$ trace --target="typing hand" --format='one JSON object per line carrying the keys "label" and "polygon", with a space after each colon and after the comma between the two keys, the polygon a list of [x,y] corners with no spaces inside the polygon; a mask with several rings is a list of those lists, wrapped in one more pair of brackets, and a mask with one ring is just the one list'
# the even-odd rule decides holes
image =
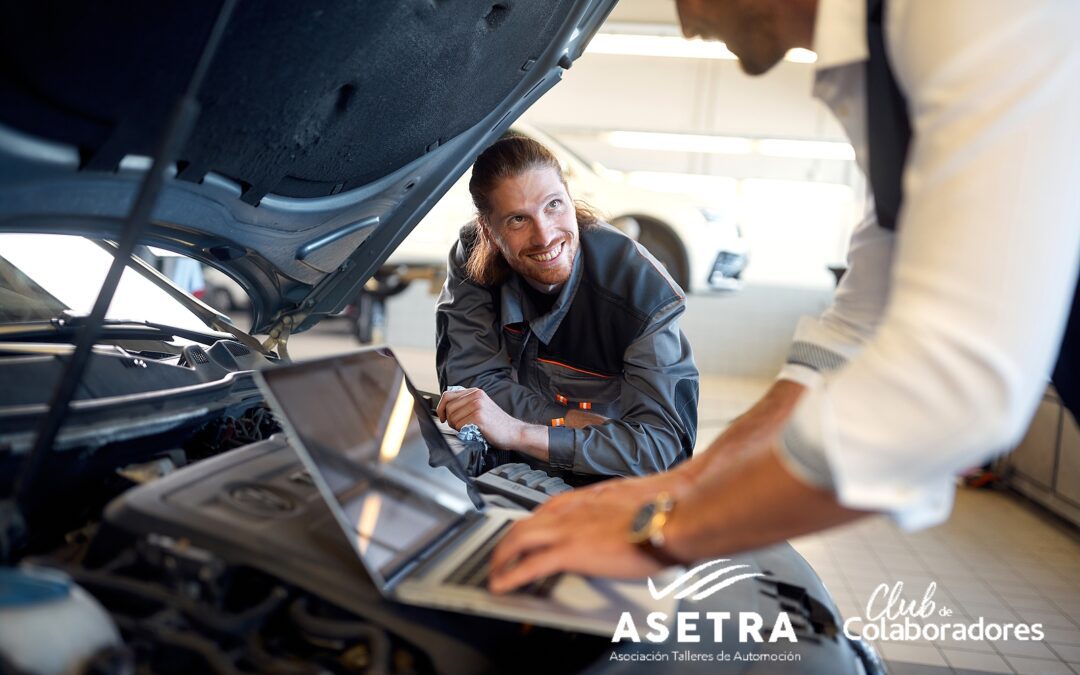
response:
{"label": "typing hand", "polygon": [[654,573],[665,567],[642,548],[629,542],[628,537],[631,521],[640,507],[639,503],[599,500],[580,503],[570,518],[560,509],[550,509],[550,502],[542,506],[530,517],[517,522],[495,548],[492,559],[492,574],[489,587],[494,593],[503,593],[558,572],[567,572],[617,578],[640,578]]}

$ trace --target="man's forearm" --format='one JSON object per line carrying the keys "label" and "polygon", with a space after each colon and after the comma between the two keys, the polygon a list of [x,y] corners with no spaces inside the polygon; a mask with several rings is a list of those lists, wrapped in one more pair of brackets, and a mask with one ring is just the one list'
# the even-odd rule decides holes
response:
{"label": "man's forearm", "polygon": [[[518,451],[545,462],[549,462],[548,427],[519,421],[518,438],[517,446],[508,449]],[[566,426],[572,428],[580,428],[606,422],[607,418],[594,413],[574,410],[569,410],[564,418]]]}
{"label": "man's forearm", "polygon": [[548,429],[543,426],[521,422],[517,434],[518,439],[514,447],[508,449],[517,451],[544,462],[549,461],[548,440]]}
{"label": "man's forearm", "polygon": [[762,398],[741,416],[710,445],[708,451],[678,469],[680,480],[672,481],[679,510],[678,518],[672,518],[669,548],[677,558],[689,561],[730,552],[756,548],[852,519],[858,515],[838,505],[832,494],[810,487],[793,476],[778,459],[774,444],[807,388],[795,382],[781,379],[775,382]]}
{"label": "man's forearm", "polygon": [[696,483],[707,479],[713,472],[726,470],[732,463],[739,460],[743,454],[768,447],[779,434],[806,389],[800,384],[786,380],[778,380],[755,405],[737,419],[719,436],[709,446],[706,451],[695,456],[692,461],[685,463],[676,469],[692,482]]}
{"label": "man's forearm", "polygon": [[790,473],[778,457],[775,448],[767,447],[742,454],[722,471],[712,471],[696,476],[692,486],[676,496],[676,508],[665,531],[667,539],[666,551],[678,559],[687,562],[758,548],[846,522],[867,514],[840,506],[833,494],[805,484]]}

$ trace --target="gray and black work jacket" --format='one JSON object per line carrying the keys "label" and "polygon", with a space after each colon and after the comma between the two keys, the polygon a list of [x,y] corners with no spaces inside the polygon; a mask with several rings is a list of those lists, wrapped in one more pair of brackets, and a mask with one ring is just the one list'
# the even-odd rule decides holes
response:
{"label": "gray and black work jacket", "polygon": [[[548,426],[549,460],[552,468],[597,476],[640,475],[664,470],[689,457],[695,444],[699,377],[690,347],[676,322],[685,309],[685,295],[660,264],[637,243],[607,224],[581,231],[581,247],[570,276],[548,313],[538,314],[523,287],[526,282],[513,272],[499,287],[484,287],[467,279],[463,267],[477,235],[475,225],[466,226],[449,254],[448,275],[436,310],[437,369],[442,390],[451,385],[481,388],[511,416],[526,422]],[[553,425],[575,407],[610,418],[603,424],[576,429]]]}

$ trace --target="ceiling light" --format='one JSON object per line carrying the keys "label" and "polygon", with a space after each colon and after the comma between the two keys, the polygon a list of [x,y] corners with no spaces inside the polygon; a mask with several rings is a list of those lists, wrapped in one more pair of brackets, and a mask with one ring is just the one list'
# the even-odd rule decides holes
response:
{"label": "ceiling light", "polygon": [[753,148],[751,140],[746,138],[719,136],[653,132],[612,131],[603,134],[604,140],[612,146],[629,149],[688,152],[700,152],[718,154],[749,154]]}
{"label": "ceiling light", "polygon": [[[726,46],[723,42],[701,40],[697,38],[691,39],[670,35],[656,35],[604,32],[596,35],[586,49],[586,53],[637,56],[736,60],[737,58]],[[798,63],[816,63],[816,53],[800,48],[789,50],[784,59],[788,61]]]}
{"label": "ceiling light", "polygon": [[723,198],[734,198],[738,182],[735,178],[724,176],[651,171],[631,171],[626,174],[625,180],[628,185],[666,192],[689,193],[698,193],[711,196],[709,201],[713,201]]}
{"label": "ceiling light", "polygon": [[787,139],[755,139],[742,137],[657,132],[612,131],[601,134],[603,140],[614,147],[639,150],[737,155],[758,154],[763,156],[801,159],[854,160],[855,156],[852,146],[843,142]]}
{"label": "ceiling light", "polygon": [[816,159],[855,160],[854,148],[848,143],[840,142],[801,140],[777,139],[761,139],[756,142],[756,151],[763,156]]}
{"label": "ceiling light", "polygon": [[628,35],[599,33],[590,43],[586,51],[588,53],[639,56],[664,57],[699,58],[734,60],[738,58],[721,42],[708,42],[698,39],[691,40],[675,37],[644,35]]}

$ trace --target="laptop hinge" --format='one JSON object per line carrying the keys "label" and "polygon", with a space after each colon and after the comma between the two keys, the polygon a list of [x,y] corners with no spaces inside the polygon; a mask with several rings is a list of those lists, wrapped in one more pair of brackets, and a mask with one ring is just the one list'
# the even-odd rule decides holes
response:
{"label": "laptop hinge", "polygon": [[400,566],[386,581],[386,588],[392,591],[398,583],[406,579],[422,575],[443,558],[444,554],[451,549],[453,545],[470,535],[488,521],[483,512],[469,512],[454,526],[449,529],[441,536]]}

